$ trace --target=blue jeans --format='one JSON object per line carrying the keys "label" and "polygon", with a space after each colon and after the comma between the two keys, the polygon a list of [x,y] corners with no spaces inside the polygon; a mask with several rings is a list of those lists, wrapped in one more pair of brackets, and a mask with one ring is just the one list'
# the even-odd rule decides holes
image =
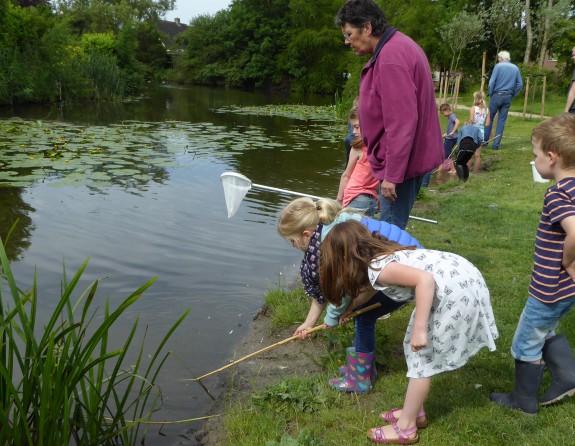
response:
{"label": "blue jeans", "polygon": [[373,218],[375,215],[377,207],[377,200],[372,196],[368,194],[360,194],[353,199],[346,207],[353,208],[353,209],[363,213],[366,217]]}
{"label": "blue jeans", "polygon": [[490,125],[484,127],[484,136],[485,140],[489,140],[491,133],[493,121],[497,112],[498,114],[496,131],[495,134],[496,136],[493,141],[492,149],[496,150],[499,149],[505,125],[512,99],[512,95],[503,95],[495,93],[490,98],[489,106],[490,120]]}
{"label": "blue jeans", "polygon": [[531,362],[538,361],[542,356],[542,350],[545,340],[555,335],[555,331],[561,318],[568,312],[575,303],[575,297],[566,299],[553,303],[544,303],[530,296],[529,296],[518,323],[514,336],[511,349],[511,354],[515,359],[526,362]]}
{"label": "blue jeans", "polygon": [[379,187],[379,194],[381,213],[380,220],[393,224],[402,229],[406,228],[410,212],[413,206],[422,184],[423,179],[425,175],[421,175],[404,181],[405,182],[396,185],[396,192],[397,198],[394,202],[385,199],[381,193],[381,187]]}
{"label": "blue jeans", "polygon": [[357,352],[367,353],[374,352],[375,346],[375,327],[377,319],[382,316],[391,313],[405,304],[405,302],[398,302],[388,298],[383,292],[379,291],[366,303],[356,309],[360,309],[373,304],[377,302],[382,303],[380,307],[362,314],[355,318],[355,325],[356,329],[355,340],[355,348]]}

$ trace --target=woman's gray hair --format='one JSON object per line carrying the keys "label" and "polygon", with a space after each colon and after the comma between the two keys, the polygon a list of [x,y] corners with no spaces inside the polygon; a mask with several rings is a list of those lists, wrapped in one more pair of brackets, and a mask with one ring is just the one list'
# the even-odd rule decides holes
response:
{"label": "woman's gray hair", "polygon": [[373,0],[348,0],[340,9],[337,14],[335,22],[337,27],[342,28],[346,23],[355,28],[361,28],[367,23],[371,23],[373,36],[381,36],[389,26],[388,22],[383,11],[377,3]]}

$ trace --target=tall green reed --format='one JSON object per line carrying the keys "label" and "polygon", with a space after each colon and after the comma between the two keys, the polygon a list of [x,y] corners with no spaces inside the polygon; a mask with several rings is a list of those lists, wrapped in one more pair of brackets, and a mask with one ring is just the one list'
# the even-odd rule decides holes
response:
{"label": "tall green reed", "polygon": [[133,346],[138,320],[134,322],[121,348],[112,350],[108,346],[110,330],[128,308],[132,306],[153,283],[155,279],[149,281],[124,300],[113,310],[106,301],[103,318],[97,316],[97,309],[92,308],[99,281],[94,281],[73,304],[72,300],[88,261],[83,263],[76,274],[68,281],[64,267],[60,298],[46,324],[40,328],[37,315],[38,291],[35,275],[31,290],[19,290],[10,267],[3,242],[0,238],[0,372],[0,445],[62,445],[66,444],[89,445],[133,445],[146,436],[146,423],[160,406],[161,394],[155,383],[159,372],[170,354],[163,351],[167,341],[186,316],[189,309],[169,329],[145,365],[143,359],[144,337],[139,347],[137,358],[128,370],[124,367],[127,353]]}

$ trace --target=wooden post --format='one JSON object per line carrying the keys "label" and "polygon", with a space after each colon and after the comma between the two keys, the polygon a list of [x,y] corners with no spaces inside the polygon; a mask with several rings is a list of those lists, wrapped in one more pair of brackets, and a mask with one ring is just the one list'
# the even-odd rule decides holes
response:
{"label": "wooden post", "polygon": [[524,99],[523,115],[523,119],[525,119],[527,104],[529,91],[530,77],[531,76],[527,76],[526,79],[526,83]]}
{"label": "wooden post", "polygon": [[442,70],[439,74],[439,102],[441,102],[441,97],[443,94],[443,80],[445,77],[445,72],[443,71]]}
{"label": "wooden post", "polygon": [[483,93],[484,92],[485,80],[486,60],[486,52],[483,52],[482,68],[481,77],[481,85],[480,89]]}
{"label": "wooden post", "polygon": [[461,73],[458,73],[456,79],[455,84],[454,103],[454,107],[455,111],[457,109],[459,92],[461,79]]}
{"label": "wooden post", "polygon": [[544,117],[545,101],[546,83],[546,75],[544,75],[543,78],[543,85],[541,103],[541,113],[540,117],[542,118]]}
{"label": "wooden post", "polygon": [[443,103],[446,103],[447,101],[447,93],[449,85],[449,81],[450,73],[449,71],[446,71],[445,82],[444,94]]}

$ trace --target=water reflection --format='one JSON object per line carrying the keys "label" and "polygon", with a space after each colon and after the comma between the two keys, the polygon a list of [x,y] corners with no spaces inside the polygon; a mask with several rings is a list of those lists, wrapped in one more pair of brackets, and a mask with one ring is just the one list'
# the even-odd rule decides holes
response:
{"label": "water reflection", "polygon": [[[99,278],[98,305],[103,309],[108,298],[112,306],[155,276],[158,280],[116,328],[115,339],[119,344],[138,316],[142,333],[145,326],[151,352],[177,317],[191,307],[191,313],[167,345],[173,353],[160,379],[164,404],[158,419],[173,420],[202,416],[212,401],[196,383],[180,381],[215,370],[227,362],[262,302],[262,295],[279,281],[295,279],[301,255],[276,234],[277,214],[293,197],[252,188],[234,217],[228,220],[220,178],[222,171],[240,171],[257,184],[334,197],[346,155],[340,139],[326,134],[318,124],[283,118],[214,112],[227,105],[252,105],[288,102],[289,98],[204,88],[163,88],[151,91],[146,100],[125,104],[101,104],[69,107],[59,110],[36,107],[1,111],[4,117],[18,116],[26,121],[60,119],[71,129],[84,127],[89,134],[112,134],[103,154],[80,152],[72,168],[60,158],[54,163],[48,157],[43,163],[54,170],[50,175],[28,181],[26,188],[0,187],[0,233],[4,236],[15,217],[21,220],[11,248],[14,274],[23,289],[32,285],[35,267],[41,296],[38,312],[48,316],[59,293],[63,264],[71,275],[86,258],[90,259],[79,290]],[[196,426],[164,425],[161,436],[153,429],[148,444],[186,444],[179,435]],[[217,375],[203,383],[215,393],[219,392]],[[18,172],[24,178],[38,166]],[[107,182],[99,174],[111,177]]]}

